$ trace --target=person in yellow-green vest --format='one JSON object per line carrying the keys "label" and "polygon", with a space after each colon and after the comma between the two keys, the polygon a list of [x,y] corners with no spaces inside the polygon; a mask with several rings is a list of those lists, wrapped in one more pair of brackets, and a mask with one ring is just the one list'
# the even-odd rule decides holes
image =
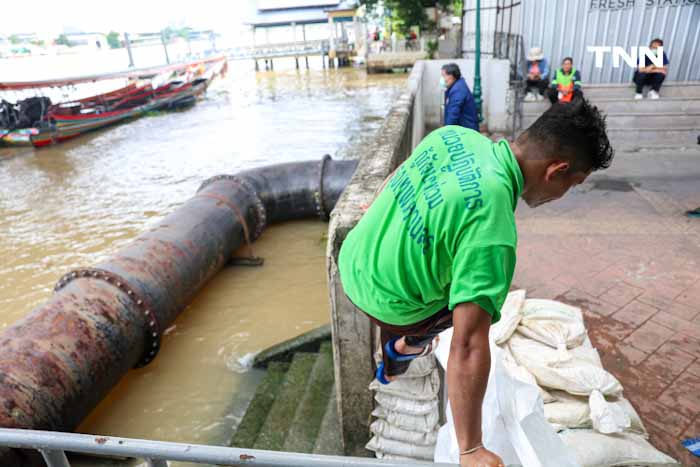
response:
{"label": "person in yellow-green vest", "polygon": [[571,102],[575,99],[580,99],[582,96],[580,72],[573,66],[573,59],[567,56],[562,62],[561,68],[557,69],[547,94],[552,103],[561,102]]}

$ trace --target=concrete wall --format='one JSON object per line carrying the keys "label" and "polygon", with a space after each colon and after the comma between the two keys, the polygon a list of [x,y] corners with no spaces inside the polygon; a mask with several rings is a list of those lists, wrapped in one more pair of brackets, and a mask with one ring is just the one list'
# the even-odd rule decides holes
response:
{"label": "concrete wall", "polygon": [[344,191],[330,217],[327,251],[327,269],[331,307],[335,376],[339,416],[346,455],[367,455],[364,446],[368,439],[370,416],[373,406],[372,396],[367,387],[373,378],[374,364],[372,360],[374,331],[369,320],[353,306],[344,293],[337,267],[337,260],[341,245],[347,234],[357,223],[382,183],[411,152],[424,135],[425,127],[422,90],[424,63],[419,61],[414,67],[409,77],[404,91],[390,110],[384,123],[369,146],[363,146],[357,155],[360,160],[357,171]]}
{"label": "concrete wall", "polygon": [[[484,120],[490,132],[499,132],[504,133],[510,131],[512,126],[512,108],[510,108],[509,61],[505,60],[482,59],[481,66],[483,112]],[[431,129],[442,125],[442,112],[443,94],[438,84],[442,65],[453,62],[458,64],[465,79],[473,93],[475,63],[473,59],[456,59],[452,60],[432,60],[424,62],[424,70],[422,79],[426,126]]]}

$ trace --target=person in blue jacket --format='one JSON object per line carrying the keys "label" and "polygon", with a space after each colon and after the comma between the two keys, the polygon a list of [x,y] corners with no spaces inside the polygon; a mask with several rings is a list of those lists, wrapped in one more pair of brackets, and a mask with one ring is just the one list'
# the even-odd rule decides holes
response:
{"label": "person in blue jacket", "polygon": [[469,88],[461,74],[461,71],[456,63],[450,63],[442,66],[441,71],[440,85],[445,91],[445,98],[444,121],[444,125],[456,125],[479,131],[479,125],[475,101]]}

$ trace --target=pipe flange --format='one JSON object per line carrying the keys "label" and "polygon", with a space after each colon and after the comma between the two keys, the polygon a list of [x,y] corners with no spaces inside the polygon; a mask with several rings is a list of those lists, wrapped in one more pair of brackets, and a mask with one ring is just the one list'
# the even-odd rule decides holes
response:
{"label": "pipe flange", "polygon": [[241,177],[233,175],[218,175],[205,180],[197,191],[198,193],[209,185],[217,181],[224,180],[231,182],[240,187],[253,197],[253,201],[255,209],[256,221],[256,228],[252,235],[251,241],[257,240],[266,226],[266,211],[264,205],[257,192],[257,191],[249,181]]}
{"label": "pipe flange", "polygon": [[326,221],[329,219],[329,214],[326,210],[324,206],[324,195],[323,186],[325,170],[326,163],[330,160],[333,160],[329,154],[325,154],[321,160],[319,170],[319,175],[318,188],[313,194],[317,214],[321,220]]}
{"label": "pipe flange", "polygon": [[144,316],[147,325],[146,334],[145,350],[135,367],[138,368],[145,366],[153,360],[157,354],[160,348],[160,339],[161,335],[160,328],[156,315],[146,300],[137,293],[122,276],[112,272],[97,268],[85,268],[76,270],[66,274],[59,280],[54,288],[54,292],[58,292],[72,281],[79,278],[90,278],[104,281],[125,293],[136,307]]}

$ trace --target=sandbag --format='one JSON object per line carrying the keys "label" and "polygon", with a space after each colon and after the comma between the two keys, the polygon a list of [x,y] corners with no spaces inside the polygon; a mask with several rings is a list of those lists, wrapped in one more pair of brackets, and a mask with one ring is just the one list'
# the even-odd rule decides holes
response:
{"label": "sandbag", "polygon": [[508,340],[518,326],[523,316],[522,312],[522,308],[525,301],[526,294],[525,290],[518,290],[509,293],[506,298],[501,310],[501,317],[499,321],[490,327],[490,339],[497,344],[502,344]]}
{"label": "sandbag", "polygon": [[369,386],[370,390],[412,400],[426,401],[435,400],[439,392],[440,386],[440,381],[437,369],[433,369],[428,375],[420,377],[405,377],[401,376],[390,384],[386,385],[379,383],[376,379],[371,382]]}
{"label": "sandbag", "polygon": [[382,419],[377,419],[369,426],[372,433],[381,437],[410,444],[414,444],[422,446],[434,446],[437,439],[437,425],[433,431],[427,432],[412,431],[393,425]]}
{"label": "sandbag", "polygon": [[581,345],[586,337],[586,331],[580,309],[556,301],[540,299],[527,299],[524,304],[522,310],[522,317],[517,329],[521,334],[558,350],[558,361],[568,361],[571,357],[567,350]]}
{"label": "sandbag", "polygon": [[546,388],[559,389],[578,395],[590,395],[593,391],[597,390],[606,395],[620,395],[622,391],[622,386],[616,378],[601,367],[591,363],[592,356],[584,359],[584,355],[591,355],[595,350],[578,347],[569,361],[561,362],[548,346],[520,335],[518,330],[507,342],[511,352],[517,363],[523,366],[534,375],[539,385]]}
{"label": "sandbag", "polygon": [[[572,395],[562,391],[551,391],[551,395],[555,398],[555,402],[545,405],[544,410],[545,416],[550,424],[558,431],[568,428],[594,428],[594,423],[591,417],[591,406],[588,398]],[[647,438],[647,432],[639,416],[634,408],[626,398],[608,398],[607,403],[626,415],[630,422],[629,426],[624,430],[643,435]],[[600,426],[601,422],[596,420],[595,426]],[[597,431],[601,431],[597,427]]]}
{"label": "sandbag", "polygon": [[555,401],[555,398],[547,391],[538,385],[535,377],[525,368],[517,363],[509,350],[508,346],[501,347],[503,352],[502,355],[503,359],[502,360],[504,367],[510,376],[517,380],[527,384],[530,384],[537,388],[543,400],[544,404],[548,404]]}
{"label": "sandbag", "polygon": [[381,392],[377,392],[374,397],[376,402],[387,410],[400,412],[409,415],[426,415],[438,411],[438,403],[437,399],[430,401],[423,401],[407,399]]}
{"label": "sandbag", "polygon": [[680,464],[672,458],[654,448],[643,436],[631,433],[622,433],[611,435],[604,435],[592,430],[582,429],[573,429],[560,432],[559,436],[563,441],[574,453],[581,467],[645,466],[654,467],[679,466]]}
{"label": "sandbag", "polygon": [[429,433],[437,429],[439,418],[439,414],[437,410],[424,415],[412,415],[390,410],[380,406],[376,406],[372,413],[372,416],[386,421],[390,424],[408,430],[416,432]]}
{"label": "sandbag", "polygon": [[385,454],[400,456],[413,459],[432,460],[434,455],[434,446],[422,446],[409,444],[375,435],[370,440],[365,447],[367,449],[375,452],[378,458],[382,458]]}
{"label": "sandbag", "polygon": [[437,429],[439,420],[439,412],[434,412],[424,415],[410,415],[395,411],[386,409],[378,405],[372,412],[373,417],[384,420],[391,425],[415,432],[428,433]]}
{"label": "sandbag", "polygon": [[620,433],[630,428],[631,424],[630,418],[622,407],[615,404],[609,403],[605,400],[604,396],[598,391],[593,391],[589,397],[590,415],[593,428],[597,431],[604,434]]}

